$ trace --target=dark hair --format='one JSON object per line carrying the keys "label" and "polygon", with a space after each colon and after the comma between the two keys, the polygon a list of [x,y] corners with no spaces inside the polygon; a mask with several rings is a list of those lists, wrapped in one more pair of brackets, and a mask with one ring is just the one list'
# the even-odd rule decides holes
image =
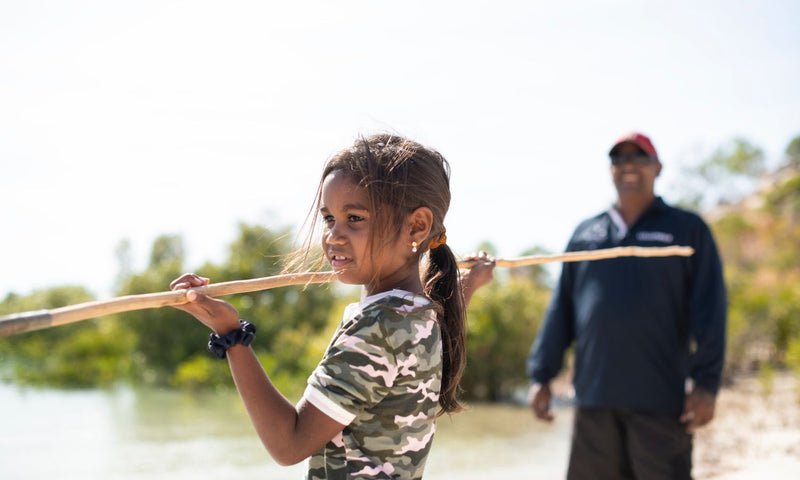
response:
{"label": "dark hair", "polygon": [[[325,165],[314,205],[309,213],[310,222],[309,235],[300,251],[302,259],[291,265],[306,264],[310,254],[312,242],[311,235],[315,228],[322,184],[328,175],[339,170],[350,174],[367,193],[371,211],[375,212],[369,233],[371,253],[380,248],[381,242],[391,242],[400,234],[404,218],[419,207],[428,207],[434,215],[430,235],[419,246],[417,255],[424,267],[422,278],[425,293],[434,303],[438,313],[443,345],[443,374],[439,402],[442,413],[456,412],[462,408],[457,398],[459,384],[466,362],[466,335],[464,299],[459,277],[457,260],[449,247],[441,242],[446,238],[443,222],[449,207],[451,195],[449,186],[450,170],[449,164],[441,154],[418,143],[401,137],[388,134],[379,134],[357,140],[354,145],[334,155]],[[432,240],[434,248],[429,249]],[[427,252],[427,259],[421,258]]]}

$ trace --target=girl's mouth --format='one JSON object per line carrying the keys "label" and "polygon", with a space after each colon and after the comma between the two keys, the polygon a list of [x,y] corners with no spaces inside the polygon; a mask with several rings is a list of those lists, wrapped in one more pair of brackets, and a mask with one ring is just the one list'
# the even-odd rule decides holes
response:
{"label": "girl's mouth", "polygon": [[352,260],[345,256],[336,254],[330,254],[329,257],[329,262],[333,268],[340,268],[347,264]]}

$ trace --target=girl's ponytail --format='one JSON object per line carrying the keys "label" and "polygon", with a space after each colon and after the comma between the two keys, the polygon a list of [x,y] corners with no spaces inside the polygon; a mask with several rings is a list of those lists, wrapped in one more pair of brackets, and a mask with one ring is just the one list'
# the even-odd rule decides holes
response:
{"label": "girl's ponytail", "polygon": [[443,366],[442,383],[439,401],[440,413],[452,413],[460,411],[462,407],[458,400],[459,384],[466,362],[466,320],[463,291],[461,287],[457,260],[451,250],[445,243],[428,251],[428,264],[423,276],[425,293],[441,307],[440,322],[443,350]]}

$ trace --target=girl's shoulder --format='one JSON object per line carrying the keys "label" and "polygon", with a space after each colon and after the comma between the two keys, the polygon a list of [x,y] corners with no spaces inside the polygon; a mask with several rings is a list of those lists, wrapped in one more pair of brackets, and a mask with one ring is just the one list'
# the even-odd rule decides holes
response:
{"label": "girl's shoulder", "polygon": [[431,300],[424,296],[399,289],[395,289],[367,297],[349,307],[356,314],[365,314],[368,312],[379,312],[385,310],[395,311],[399,314],[412,314],[424,311],[429,310],[432,304]]}
{"label": "girl's shoulder", "polygon": [[380,331],[382,335],[390,335],[398,330],[413,331],[417,329],[413,325],[420,324],[436,323],[436,315],[433,302],[424,296],[401,290],[392,290],[368,297],[357,303],[353,304],[348,308],[346,317],[350,319],[349,329],[374,329],[376,333]]}

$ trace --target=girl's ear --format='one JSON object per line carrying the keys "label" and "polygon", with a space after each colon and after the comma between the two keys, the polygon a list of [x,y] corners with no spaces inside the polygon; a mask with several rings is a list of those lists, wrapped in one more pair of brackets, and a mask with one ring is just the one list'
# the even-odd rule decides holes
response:
{"label": "girl's ear", "polygon": [[408,220],[410,241],[415,241],[420,244],[428,237],[432,228],[433,220],[433,214],[429,207],[417,207],[409,216]]}

